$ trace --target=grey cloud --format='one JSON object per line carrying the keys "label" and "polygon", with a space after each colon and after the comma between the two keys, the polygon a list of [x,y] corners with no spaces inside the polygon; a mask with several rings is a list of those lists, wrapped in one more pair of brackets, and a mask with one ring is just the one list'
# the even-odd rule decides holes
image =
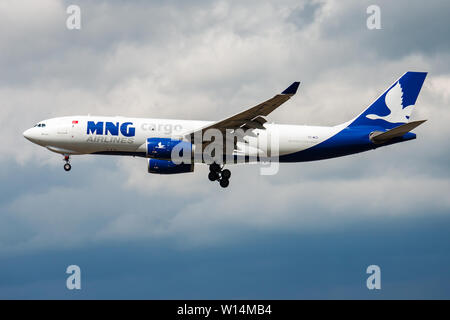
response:
{"label": "grey cloud", "polygon": [[[329,11],[325,12],[320,26],[321,34],[326,39],[337,41],[346,46],[349,52],[356,50],[357,54],[368,55],[375,55],[376,59],[383,59],[396,60],[408,55],[421,54],[432,56],[447,51],[450,47],[450,41],[447,36],[450,27],[448,23],[447,13],[450,9],[448,1],[432,1],[425,4],[420,1],[397,2],[387,1],[361,1],[357,2],[345,1],[329,1]],[[374,4],[379,6],[381,11],[381,30],[369,30],[366,26],[366,21],[369,16],[366,12],[367,7]]]}
{"label": "grey cloud", "polygon": [[321,5],[322,4],[318,2],[308,1],[301,6],[291,11],[287,20],[292,22],[294,24],[299,28],[303,28],[314,22],[315,16]]}
{"label": "grey cloud", "polygon": [[[414,299],[445,298],[449,296],[448,277],[449,256],[441,253],[449,250],[449,216],[433,216],[405,219],[388,218],[382,221],[376,219],[346,225],[345,230],[315,234],[286,233],[252,231],[235,246],[220,245],[209,248],[193,248],[186,250],[168,246],[166,241],[111,243],[104,245],[92,245],[87,248],[57,250],[10,256],[6,259],[0,256],[0,297],[8,299],[31,298],[93,299],[97,298],[128,299],[240,299],[251,298],[256,299],[351,298],[355,299],[392,298]],[[83,289],[79,292],[73,292],[65,289],[65,267],[75,261],[83,269]],[[365,289],[365,268],[375,261],[381,265],[383,290],[377,293]]]}
{"label": "grey cloud", "polygon": [[146,174],[144,159],[122,159],[116,164],[117,159],[105,157],[85,163],[75,161],[72,175],[66,175],[58,164],[48,164],[39,169],[39,175],[28,172],[36,168],[29,168],[14,172],[14,178],[2,175],[9,180],[16,179],[1,200],[1,253],[8,253],[51,248],[83,246],[87,243],[101,243],[131,239],[153,240],[164,239],[169,243],[185,246],[201,247],[237,241],[250,230],[288,230],[300,233],[324,230],[340,230],[345,224],[360,220],[394,216],[424,216],[428,211],[445,212],[449,210],[450,204],[446,199],[446,191],[450,187],[447,178],[438,172],[417,171],[417,164],[422,162],[421,158],[410,161],[405,157],[415,153],[404,146],[397,151],[393,148],[370,155],[366,154],[338,160],[292,165],[282,165],[279,174],[273,177],[259,176],[258,166],[233,167],[233,181],[229,190],[223,190],[206,180],[206,171],[203,167],[194,174],[174,177],[164,177]]}
{"label": "grey cloud", "polygon": [[[82,31],[65,30],[66,6],[73,1],[45,0],[39,3],[12,1],[0,11],[0,27],[10,32],[0,34],[0,134],[2,138],[0,161],[0,297],[63,297],[230,298],[373,297],[361,289],[360,271],[375,260],[390,270],[382,297],[448,297],[448,288],[437,281],[448,269],[449,160],[450,80],[446,14],[448,3],[433,1],[421,6],[415,1],[380,2],[383,30],[370,31],[366,29],[367,2],[333,1],[96,1],[78,1],[82,9]],[[61,157],[27,142],[21,133],[40,119],[75,114],[94,114],[215,120],[233,114],[274,95],[295,80],[303,81],[297,95],[269,117],[269,121],[298,124],[336,125],[356,115],[405,71],[412,69],[430,72],[416,106],[414,118],[430,120],[417,129],[418,140],[349,157],[310,163],[282,164],[276,176],[259,176],[259,166],[233,166],[230,189],[224,190],[206,180],[207,168],[199,165],[193,174],[168,177],[147,174],[145,159],[86,156],[73,157],[71,174],[63,173]],[[87,266],[89,281],[85,291],[76,296],[61,291],[61,274],[70,259]],[[26,268],[32,263],[40,278]]]}
{"label": "grey cloud", "polygon": [[[201,246],[238,239],[250,230],[296,230],[300,233],[310,230],[338,229],[355,219],[372,218],[381,212],[402,217],[408,214],[422,216],[428,207],[437,212],[448,212],[448,201],[443,201],[448,183],[448,127],[450,113],[444,107],[449,101],[447,81],[450,77],[444,66],[450,59],[444,47],[429,43],[434,49],[416,49],[410,40],[399,39],[412,54],[406,54],[391,43],[383,54],[380,36],[396,40],[402,35],[392,32],[390,12],[401,22],[404,3],[382,4],[387,12],[380,33],[369,33],[365,27],[365,3],[335,2],[200,2],[179,4],[175,2],[80,2],[84,18],[81,32],[64,30],[66,2],[53,1],[47,16],[34,18],[13,33],[9,51],[0,53],[0,66],[5,69],[0,80],[1,134],[4,139],[0,159],[9,170],[0,171],[2,182],[11,185],[0,199],[3,225],[1,244],[4,252],[56,246],[79,246],[116,240],[139,239],[158,239]],[[41,119],[72,114],[94,114],[197,119],[219,119],[270,97],[295,80],[303,80],[298,95],[270,116],[270,121],[304,124],[333,125],[347,120],[358,113],[393,81],[410,67],[431,71],[417,105],[418,117],[431,120],[418,130],[418,140],[364,154],[324,162],[284,165],[277,176],[261,177],[256,166],[234,167],[230,190],[222,190],[207,181],[205,167],[191,175],[171,177],[147,175],[145,160],[74,157],[74,170],[69,176],[62,172],[60,157],[31,144],[21,136],[22,131]],[[441,7],[431,4],[425,16],[430,20]],[[61,213],[56,208],[72,204]],[[417,6],[411,5],[412,12],[418,12]],[[399,52],[395,58],[388,50]],[[40,181],[46,181],[46,185],[40,189]],[[49,203],[54,205],[48,210],[43,210]]]}

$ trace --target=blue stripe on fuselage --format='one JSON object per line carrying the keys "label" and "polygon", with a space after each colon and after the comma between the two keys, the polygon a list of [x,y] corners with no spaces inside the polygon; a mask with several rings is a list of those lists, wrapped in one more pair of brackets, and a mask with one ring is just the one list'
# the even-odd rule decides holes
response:
{"label": "blue stripe on fuselage", "polygon": [[393,139],[385,144],[375,144],[369,140],[370,133],[376,131],[386,131],[383,128],[370,126],[360,126],[356,127],[346,127],[330,138],[308,149],[290,154],[279,156],[279,162],[301,162],[319,160],[333,158],[362,152],[388,145],[409,140],[417,138],[415,134],[410,132],[399,138]]}
{"label": "blue stripe on fuselage", "polygon": [[[386,131],[383,128],[370,126],[361,126],[357,127],[347,127],[328,139],[308,149],[290,154],[279,156],[279,162],[302,162],[327,159],[358,153],[401,142],[411,140],[416,138],[416,134],[409,132],[401,137],[393,139],[386,143],[380,144],[375,144],[370,141],[369,136],[372,131]],[[93,154],[133,156],[146,157],[146,152],[125,152],[117,151],[113,152],[109,151],[104,151],[100,152],[94,152]],[[249,162],[250,158],[246,155],[245,162]]]}

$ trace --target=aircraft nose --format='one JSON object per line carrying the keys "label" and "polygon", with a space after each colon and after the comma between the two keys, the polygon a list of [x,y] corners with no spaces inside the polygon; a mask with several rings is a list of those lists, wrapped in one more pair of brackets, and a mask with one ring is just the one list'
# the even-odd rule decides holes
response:
{"label": "aircraft nose", "polygon": [[32,133],[32,129],[27,129],[27,130],[23,132],[23,136],[27,139],[31,141],[32,141],[33,136]]}

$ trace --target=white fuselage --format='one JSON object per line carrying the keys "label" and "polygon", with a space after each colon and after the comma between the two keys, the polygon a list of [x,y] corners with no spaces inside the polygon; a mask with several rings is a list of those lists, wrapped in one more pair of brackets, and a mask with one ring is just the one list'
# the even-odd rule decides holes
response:
{"label": "white fuselage", "polygon": [[[163,138],[182,139],[184,134],[204,127],[214,122],[204,121],[161,119],[117,117],[87,116],[71,116],[46,120],[24,132],[24,136],[31,141],[48,149],[55,152],[68,155],[79,154],[108,154],[145,155],[147,148],[147,138]],[[253,129],[254,136],[246,138],[249,145],[257,148],[239,148],[234,153],[240,155],[255,155],[258,151],[258,146],[265,145],[270,149],[272,136],[277,136],[279,155],[286,155],[307,149],[329,138],[341,130],[346,124],[330,127],[269,124],[265,123],[265,130]]]}

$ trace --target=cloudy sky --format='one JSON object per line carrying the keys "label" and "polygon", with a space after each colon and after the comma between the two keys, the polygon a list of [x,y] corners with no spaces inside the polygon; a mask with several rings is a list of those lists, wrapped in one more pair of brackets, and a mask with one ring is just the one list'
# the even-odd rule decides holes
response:
{"label": "cloudy sky", "polygon": [[[203,298],[450,298],[450,142],[450,44],[449,1],[434,1],[324,1],[285,0],[281,1],[119,1],[0,0],[0,187],[0,298]],[[270,122],[295,124],[334,125],[351,119],[407,70],[429,72],[416,105],[414,118],[429,120],[415,131],[419,139],[344,158],[309,163],[283,164],[276,176],[261,176],[257,165],[232,167],[231,186],[225,190],[207,180],[207,167],[197,166],[194,174],[171,176],[149,175],[145,159],[98,156],[79,156],[72,159],[73,170],[64,173],[62,158],[23,139],[22,132],[41,120],[57,116],[90,114],[201,120],[218,120],[271,97],[295,81],[302,81],[298,94],[270,116]],[[82,291],[66,290],[66,266],[78,264],[82,271]],[[366,267],[373,264],[381,266],[382,290],[370,292],[366,287]],[[81,7],[81,30],[66,29],[67,7],[73,3]],[[368,30],[366,8],[373,3],[381,8],[381,30]]]}

